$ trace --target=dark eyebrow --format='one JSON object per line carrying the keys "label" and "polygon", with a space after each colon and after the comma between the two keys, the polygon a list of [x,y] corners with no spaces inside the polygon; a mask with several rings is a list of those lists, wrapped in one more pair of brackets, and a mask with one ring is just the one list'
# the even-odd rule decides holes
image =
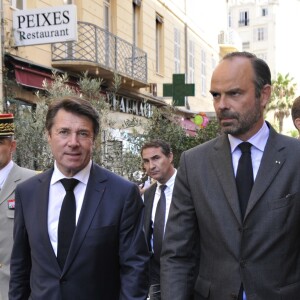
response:
{"label": "dark eyebrow", "polygon": [[212,94],[214,94],[219,93],[212,90],[208,91]]}
{"label": "dark eyebrow", "polygon": [[212,96],[216,96],[221,94],[220,93],[212,90],[210,91],[209,91]]}
{"label": "dark eyebrow", "polygon": [[243,90],[239,88],[235,88],[231,89],[225,92],[227,93],[231,93],[242,92]]}
{"label": "dark eyebrow", "polygon": [[155,155],[149,158],[143,158],[143,161],[147,161],[155,159],[160,158],[160,155]]}

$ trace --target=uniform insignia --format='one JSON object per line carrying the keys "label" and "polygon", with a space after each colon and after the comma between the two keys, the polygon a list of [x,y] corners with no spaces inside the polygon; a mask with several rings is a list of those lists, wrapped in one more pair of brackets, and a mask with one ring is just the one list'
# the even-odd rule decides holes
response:
{"label": "uniform insignia", "polygon": [[15,199],[9,199],[8,202],[8,208],[11,209],[15,209]]}

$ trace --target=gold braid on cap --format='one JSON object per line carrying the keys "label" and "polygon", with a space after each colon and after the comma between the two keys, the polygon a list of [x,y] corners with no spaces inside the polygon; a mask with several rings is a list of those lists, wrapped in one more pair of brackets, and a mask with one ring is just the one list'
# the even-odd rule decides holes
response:
{"label": "gold braid on cap", "polygon": [[0,136],[5,135],[5,136],[10,135],[14,135],[14,128],[15,128],[13,123],[0,123]]}
{"label": "gold braid on cap", "polygon": [[0,114],[0,137],[6,137],[13,136],[14,134],[15,129],[14,122],[14,118],[13,114]]}

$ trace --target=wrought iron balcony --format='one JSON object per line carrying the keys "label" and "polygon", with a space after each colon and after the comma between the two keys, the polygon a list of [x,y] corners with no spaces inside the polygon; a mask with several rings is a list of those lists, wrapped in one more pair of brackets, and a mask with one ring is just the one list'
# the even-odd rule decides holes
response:
{"label": "wrought iron balcony", "polygon": [[78,22],[78,42],[56,43],[52,44],[52,65],[66,70],[75,71],[83,71],[87,70],[90,72],[95,73],[104,78],[111,78],[114,72],[128,79],[127,82],[134,80],[135,86],[140,87],[147,85],[147,53],[132,44],[93,24],[85,22]]}
{"label": "wrought iron balcony", "polygon": [[241,19],[241,21],[240,19],[238,23],[240,27],[245,26],[249,26],[250,20],[251,19]]}

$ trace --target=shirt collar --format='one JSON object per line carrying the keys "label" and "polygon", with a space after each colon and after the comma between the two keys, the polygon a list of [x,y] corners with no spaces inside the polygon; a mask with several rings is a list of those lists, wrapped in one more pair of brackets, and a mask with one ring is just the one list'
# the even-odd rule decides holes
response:
{"label": "shirt collar", "polygon": [[[267,140],[269,136],[269,128],[266,123],[265,121],[262,126],[258,132],[247,141],[250,143],[256,148],[263,152],[267,142]],[[243,141],[229,134],[228,133],[228,137],[230,144],[231,149],[231,153],[235,151],[236,147]]]}
{"label": "shirt collar", "polygon": [[[171,187],[174,185],[177,172],[177,169],[174,169],[175,171],[171,178],[163,185],[165,185],[168,187],[166,188]],[[161,185],[158,181],[157,183],[157,188],[159,189],[162,184]]]}
{"label": "shirt collar", "polygon": [[[92,164],[92,163],[91,159],[90,161],[85,168],[84,168],[73,176],[72,178],[74,178],[85,184],[87,184],[89,177],[90,172]],[[61,170],[58,169],[56,161],[55,161],[54,165],[54,169],[51,180],[50,185],[54,184],[64,178],[66,178],[66,176],[59,171]]]}
{"label": "shirt collar", "polygon": [[14,164],[12,160],[10,160],[10,161],[5,167],[0,170],[0,182],[3,183],[4,183],[4,182],[6,179],[9,173],[13,167]]}

